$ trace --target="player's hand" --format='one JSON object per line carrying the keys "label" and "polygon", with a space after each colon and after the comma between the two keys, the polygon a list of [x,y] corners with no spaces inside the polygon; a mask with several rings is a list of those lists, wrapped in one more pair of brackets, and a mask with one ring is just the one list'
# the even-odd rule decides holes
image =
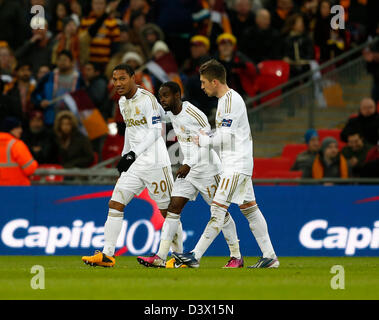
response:
{"label": "player's hand", "polygon": [[190,171],[191,167],[186,164],[182,165],[178,170],[176,176],[179,178],[185,178],[188,174]]}
{"label": "player's hand", "polygon": [[122,172],[126,172],[133,163],[135,160],[135,153],[132,151],[129,152],[122,157],[117,165],[117,168],[120,174],[122,174]]}

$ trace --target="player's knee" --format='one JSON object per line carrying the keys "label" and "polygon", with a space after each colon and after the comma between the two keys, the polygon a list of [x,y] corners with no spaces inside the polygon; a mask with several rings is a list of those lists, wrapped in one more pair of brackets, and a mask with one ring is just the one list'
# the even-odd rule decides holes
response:
{"label": "player's knee", "polygon": [[228,210],[224,208],[214,204],[212,204],[211,207],[211,218],[210,222],[212,222],[216,224],[217,228],[221,229],[224,224],[225,218],[227,211]]}
{"label": "player's knee", "polygon": [[110,209],[114,209],[122,212],[124,211],[125,205],[121,203],[117,202],[113,200],[110,200],[108,204],[108,205]]}
{"label": "player's knee", "polygon": [[180,214],[183,208],[183,204],[179,201],[178,201],[173,198],[172,198],[168,207],[168,211],[172,213]]}
{"label": "player's knee", "polygon": [[247,208],[252,207],[256,205],[257,205],[256,201],[249,201],[245,202],[241,205],[238,207],[242,210]]}

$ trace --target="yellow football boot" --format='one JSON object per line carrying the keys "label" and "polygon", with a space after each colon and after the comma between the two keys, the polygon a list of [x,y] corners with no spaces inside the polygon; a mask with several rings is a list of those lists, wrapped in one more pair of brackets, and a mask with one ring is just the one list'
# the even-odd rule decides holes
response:
{"label": "yellow football boot", "polygon": [[115,264],[115,258],[110,256],[108,256],[98,250],[96,250],[94,255],[92,256],[84,256],[82,257],[82,261],[86,264],[90,265],[91,266],[113,267]]}
{"label": "yellow football boot", "polygon": [[175,258],[173,258],[169,260],[166,263],[166,268],[187,268],[187,265],[182,264],[180,265],[177,264]]}

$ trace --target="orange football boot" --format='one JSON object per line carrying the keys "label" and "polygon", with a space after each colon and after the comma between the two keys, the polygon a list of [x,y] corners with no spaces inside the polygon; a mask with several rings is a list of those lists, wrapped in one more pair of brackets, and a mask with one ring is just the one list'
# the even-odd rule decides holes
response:
{"label": "orange football boot", "polygon": [[115,265],[115,259],[113,255],[113,257],[106,255],[98,250],[96,250],[94,255],[92,256],[84,256],[82,257],[82,261],[86,264],[93,266],[112,267]]}

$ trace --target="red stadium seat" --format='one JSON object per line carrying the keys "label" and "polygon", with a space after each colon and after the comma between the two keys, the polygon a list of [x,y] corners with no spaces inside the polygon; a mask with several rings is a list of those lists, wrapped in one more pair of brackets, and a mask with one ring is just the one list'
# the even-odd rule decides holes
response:
{"label": "red stadium seat", "polygon": [[288,171],[289,173],[292,164],[291,160],[292,159],[279,157],[280,158],[254,158],[254,164],[253,177],[257,178],[258,177],[264,177],[265,175],[269,175],[270,170],[271,171]]}
{"label": "red stadium seat", "polygon": [[293,171],[281,170],[277,170],[273,169],[275,170],[270,170],[263,172],[257,172],[257,175],[254,175],[254,178],[258,179],[261,178],[279,178],[286,179],[301,178],[302,174],[302,171]]}
{"label": "red stadium seat", "polygon": [[[45,176],[45,181],[50,182],[59,182],[63,181],[64,177],[59,175],[48,175],[50,176]],[[38,167],[38,169],[63,169],[63,166],[56,164],[40,164]],[[36,175],[32,175],[30,178],[31,181],[39,181],[41,180],[41,176]]]}
{"label": "red stadium seat", "polygon": [[118,134],[114,135],[108,135],[104,143],[104,145],[102,151],[102,159],[103,161],[117,156],[121,155],[123,149],[124,141],[124,137]]}
{"label": "red stadium seat", "polygon": [[320,143],[326,137],[331,136],[329,137],[333,137],[338,141],[340,141],[340,137],[341,129],[318,129],[317,131],[319,135]]}
{"label": "red stadium seat", "polygon": [[[281,60],[266,60],[268,61],[263,61],[258,64],[259,74],[256,81],[257,90],[261,93],[276,87],[288,81],[290,69],[289,63]],[[272,93],[261,99],[261,103],[265,102],[276,97],[281,95],[281,89]]]}
{"label": "red stadium seat", "polygon": [[307,150],[307,144],[286,144],[283,149],[282,152],[281,157],[291,159],[291,163],[295,163],[294,162],[298,154]]}

